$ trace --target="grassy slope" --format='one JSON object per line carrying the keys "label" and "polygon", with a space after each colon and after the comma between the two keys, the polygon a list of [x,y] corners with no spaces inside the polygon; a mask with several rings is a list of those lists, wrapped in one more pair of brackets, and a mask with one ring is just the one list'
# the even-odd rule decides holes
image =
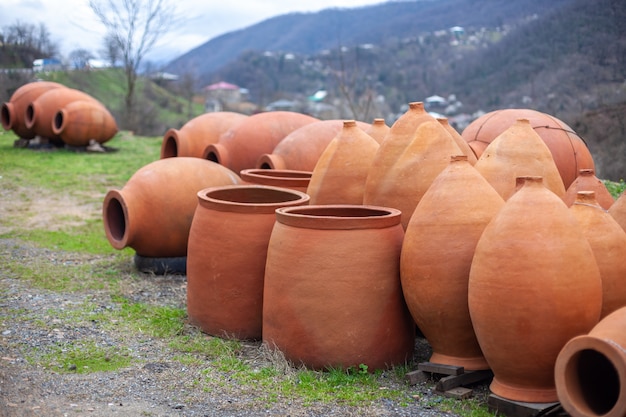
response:
{"label": "grassy slope", "polygon": [[[203,106],[194,102],[190,115],[188,111],[188,103],[185,99],[149,80],[140,77],[137,82],[136,91],[136,98],[137,108],[144,120],[149,119],[149,123],[145,123],[144,134],[155,135],[163,135],[168,128],[179,128],[190,119],[203,113]],[[47,81],[52,81],[86,92],[103,103],[119,122],[124,111],[124,100],[126,92],[126,80],[122,69],[115,68],[86,71],[65,71],[41,73],[40,78]]]}

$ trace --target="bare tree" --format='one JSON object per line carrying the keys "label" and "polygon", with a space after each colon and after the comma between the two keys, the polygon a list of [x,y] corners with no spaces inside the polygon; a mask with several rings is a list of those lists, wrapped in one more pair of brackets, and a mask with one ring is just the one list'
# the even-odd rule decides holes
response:
{"label": "bare tree", "polygon": [[77,49],[70,52],[69,57],[71,64],[74,69],[87,69],[89,65],[89,60],[94,58],[90,51],[80,48],[82,49]]}
{"label": "bare tree", "polygon": [[105,59],[110,63],[111,67],[115,67],[120,58],[120,50],[118,49],[115,37],[108,35],[104,38],[103,43],[104,47],[100,52],[101,56]]}
{"label": "bare tree", "polygon": [[113,42],[120,52],[126,79],[125,114],[125,126],[132,129],[136,126],[134,99],[138,70],[142,61],[161,36],[163,36],[171,26],[172,20],[175,15],[175,5],[169,0],[89,0],[90,7],[107,30],[105,42]]}

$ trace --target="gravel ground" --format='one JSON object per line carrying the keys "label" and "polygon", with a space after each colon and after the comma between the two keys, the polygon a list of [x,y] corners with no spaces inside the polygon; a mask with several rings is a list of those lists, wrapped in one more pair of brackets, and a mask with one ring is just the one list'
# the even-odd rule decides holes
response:
{"label": "gravel ground", "polygon": [[[406,390],[405,404],[385,399],[358,407],[335,403],[304,404],[301,400],[290,397],[269,402],[261,388],[230,381],[228,375],[207,363],[183,364],[177,357],[180,353],[168,347],[167,340],[149,337],[140,333],[129,335],[95,320],[76,320],[72,314],[88,302],[102,310],[117,308],[108,291],[54,292],[35,287],[0,267],[0,416],[306,416],[452,416],[432,406],[443,399],[433,392],[434,380],[410,387],[393,374],[383,380],[382,389]],[[131,354],[131,364],[116,371],[83,373],[55,371],[53,367],[44,367],[32,358],[56,348],[90,340],[101,346],[125,346]],[[140,275],[122,289],[124,296],[133,301],[173,306],[184,306],[186,285],[184,275]],[[88,257],[65,256],[49,250],[36,248],[14,240],[0,239],[0,254],[26,262],[34,258],[53,263],[94,262]],[[245,342],[239,356],[253,366],[267,365],[268,359],[260,343]],[[430,349],[425,339],[417,337],[415,362],[428,360]],[[475,394],[485,398],[488,393],[487,383],[474,388]],[[184,331],[197,332],[195,328],[190,327]]]}

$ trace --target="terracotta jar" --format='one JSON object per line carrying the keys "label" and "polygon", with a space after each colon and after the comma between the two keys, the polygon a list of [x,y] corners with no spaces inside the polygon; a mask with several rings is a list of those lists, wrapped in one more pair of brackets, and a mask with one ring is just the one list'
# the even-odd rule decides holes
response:
{"label": "terracotta jar", "polygon": [[402,223],[405,230],[413,212],[419,201],[437,175],[448,166],[452,155],[463,154],[450,135],[438,121],[424,111],[422,103],[412,103],[410,110],[395,122],[375,156],[366,181],[363,204],[398,208],[402,213]]}
{"label": "terracotta jar", "polygon": [[299,207],[281,208],[276,211],[276,222],[270,237],[265,275],[263,318],[263,341],[270,347],[280,350],[288,360],[315,369],[325,369],[329,367],[348,368],[366,364],[370,370],[387,368],[397,364],[403,364],[412,357],[415,339],[415,326],[402,296],[399,272],[399,258],[404,233],[400,223],[400,211],[391,208],[357,205],[317,205]]}
{"label": "terracotta jar", "polygon": [[610,215],[614,218],[621,227],[626,231],[626,192],[623,192],[609,209],[608,211]]}
{"label": "terracotta jar", "polygon": [[60,136],[54,133],[53,128],[53,121],[59,111],[71,102],[79,100],[94,102],[102,106],[100,102],[88,94],[78,90],[70,88],[59,88],[52,89],[42,94],[28,104],[25,113],[25,124],[27,128],[31,129],[39,136],[55,140],[61,140]]}
{"label": "terracotta jar", "polygon": [[603,319],[587,334],[574,337],[563,347],[557,358],[554,374],[558,398],[565,411],[573,417],[623,417],[626,413],[626,308],[621,308]]}
{"label": "terracotta jar", "polygon": [[581,169],[578,177],[577,177],[568,188],[563,198],[564,202],[570,207],[576,201],[578,192],[581,191],[594,191],[596,201],[603,209],[608,210],[614,202],[615,200],[602,181],[595,176],[595,171],[592,169]]}
{"label": "terracotta jar", "polygon": [[359,128],[354,120],[344,121],[342,130],[328,145],[320,157],[313,171],[309,185],[306,192],[311,198],[311,204],[362,204],[366,179],[379,145],[372,137]]}
{"label": "terracotta jar", "polygon": [[312,171],[304,171],[281,169],[248,169],[240,172],[240,177],[245,183],[271,186],[287,188],[298,191],[306,192],[312,175]]}
{"label": "terracotta jar", "polygon": [[116,122],[110,112],[102,105],[92,100],[77,100],[67,104],[59,110],[53,120],[52,130],[54,135],[60,137],[65,144],[72,146],[88,146],[93,139],[99,143],[105,143],[114,137],[118,130]]}
{"label": "terracotta jar", "polygon": [[179,129],[170,129],[164,134],[162,143],[160,158],[183,156],[203,158],[204,151],[209,144],[216,143],[221,135],[223,133],[249,116],[233,112],[224,111],[220,112],[205,113],[190,120]]}
{"label": "terracotta jar", "polygon": [[605,211],[597,202],[594,191],[578,191],[576,202],[569,208],[578,221],[583,232],[590,244],[600,271],[600,275],[602,280],[603,298],[601,318],[626,305],[626,261],[626,233],[610,214]]}
{"label": "terracotta jar", "polygon": [[535,131],[542,139],[549,149],[561,176],[566,190],[576,178],[581,169],[594,169],[595,167],[592,156],[584,141],[564,122],[551,115],[530,109],[501,109],[486,114],[475,120],[466,127],[461,134],[479,158],[490,143],[519,119],[527,119]]}
{"label": "terracotta jar", "polygon": [[203,189],[197,193],[198,203],[190,229],[187,262],[187,309],[190,321],[209,334],[225,338],[244,339],[260,339],[262,330],[263,292],[265,268],[269,238],[275,221],[275,209],[308,204],[309,197],[304,193],[283,188],[259,185],[234,185]]}
{"label": "terracotta jar", "polygon": [[427,339],[433,350],[430,362],[449,365],[462,366],[468,370],[480,370],[489,368],[476,339],[469,313],[468,302],[468,283],[470,269],[476,245],[486,225],[504,204],[504,200],[482,176],[469,163],[466,155],[452,157],[451,164],[438,175],[415,209],[408,225],[403,243],[400,266],[402,287],[406,302],[417,325]]}
{"label": "terracotta jar", "polygon": [[[285,169],[301,171],[313,171],[319,158],[328,145],[337,135],[343,129],[343,120],[322,120],[310,123],[296,129],[281,140],[271,153],[265,154],[260,157],[257,162],[256,167],[266,169]],[[369,124],[361,122],[356,122],[363,130],[369,128]]]}
{"label": "terracotta jar", "polygon": [[536,403],[556,402],[557,398],[554,382],[554,365],[560,349],[574,336],[587,333],[599,320],[602,301],[602,287],[599,270],[591,248],[578,223],[563,201],[543,185],[541,177],[528,177],[520,188],[505,204],[486,227],[477,244],[470,271],[468,294],[469,311],[477,338],[484,355],[494,374],[490,389],[495,394],[509,400]]}
{"label": "terracotta jar", "polygon": [[33,129],[27,128],[25,124],[25,114],[27,106],[38,97],[44,93],[52,89],[67,88],[61,84],[47,81],[38,81],[25,84],[17,89],[12,95],[9,101],[2,104],[0,112],[2,125],[5,130],[13,130],[18,137],[25,139],[33,139],[36,135]]}
{"label": "terracotta jar", "polygon": [[550,152],[546,145],[532,127],[528,119],[519,119],[489,144],[475,165],[477,169],[506,201],[515,192],[516,184],[516,178],[526,176],[541,176],[546,187],[562,198],[565,193],[564,184]]}
{"label": "terracotta jar", "polygon": [[216,163],[198,158],[182,157],[161,159],[147,164],[134,173],[121,190],[108,190],[103,203],[103,221],[107,238],[115,249],[133,248],[138,255],[145,257],[182,257],[187,255],[187,246],[190,227],[197,204],[197,192],[207,187],[239,184],[241,180],[237,174]]}
{"label": "terracotta jar", "polygon": [[[373,172],[369,179],[372,188],[377,188],[380,182],[384,182],[384,178],[388,168],[399,158],[413,140],[415,131],[420,124],[427,121],[435,121],[436,119],[426,112],[424,108],[423,102],[411,102],[407,111],[401,116],[396,121],[390,128],[386,136],[386,140],[381,145],[375,159],[373,166]],[[454,154],[459,154],[459,151]]]}
{"label": "terracotta jar", "polygon": [[475,165],[477,161],[476,155],[473,150],[463,138],[449,123],[448,118],[436,118],[442,125],[448,131],[463,154],[467,156],[468,161],[471,165]]}
{"label": "terracotta jar", "polygon": [[381,118],[375,118],[372,123],[370,127],[364,131],[371,136],[380,144],[381,144],[390,129],[390,127],[386,124],[385,119]]}
{"label": "terracotta jar", "polygon": [[273,111],[251,115],[222,134],[217,142],[207,146],[203,153],[203,157],[223,165],[236,172],[257,167],[257,162],[261,155],[271,153],[274,149],[288,134],[305,125],[319,120],[314,117],[299,113],[287,111]]}

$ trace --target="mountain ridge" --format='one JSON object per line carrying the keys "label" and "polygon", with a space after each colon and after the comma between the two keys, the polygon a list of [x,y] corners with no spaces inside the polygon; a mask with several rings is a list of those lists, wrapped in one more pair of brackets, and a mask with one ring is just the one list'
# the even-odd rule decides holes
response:
{"label": "mountain ridge", "polygon": [[457,26],[496,26],[515,21],[521,16],[558,9],[574,0],[554,0],[547,2],[540,0],[519,0],[514,2],[503,0],[415,0],[411,1],[391,1],[374,5],[355,8],[331,8],[312,13],[292,13],[276,16],[247,27],[220,35],[174,59],[165,66],[165,70],[180,75],[191,68],[195,69],[195,76],[201,79],[237,58],[243,52],[248,50],[265,51],[280,51],[307,54],[311,54],[340,46],[352,46],[364,43],[379,43],[391,37],[400,38]]}

